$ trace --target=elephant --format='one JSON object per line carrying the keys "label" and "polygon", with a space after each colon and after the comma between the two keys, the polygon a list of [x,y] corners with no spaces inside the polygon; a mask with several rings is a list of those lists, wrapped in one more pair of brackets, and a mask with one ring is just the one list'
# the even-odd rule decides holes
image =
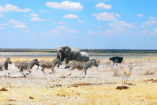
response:
{"label": "elephant", "polygon": [[[89,61],[89,57],[88,53],[84,52],[80,52],[80,50],[76,48],[71,48],[68,46],[61,46],[63,47],[59,47],[57,51],[57,57],[60,61],[61,60],[62,63],[65,59],[66,65],[65,69],[66,68],[69,68],[71,66],[66,66],[70,63],[68,62],[72,60],[83,62],[85,62]],[[59,68],[59,65],[58,66]]]}

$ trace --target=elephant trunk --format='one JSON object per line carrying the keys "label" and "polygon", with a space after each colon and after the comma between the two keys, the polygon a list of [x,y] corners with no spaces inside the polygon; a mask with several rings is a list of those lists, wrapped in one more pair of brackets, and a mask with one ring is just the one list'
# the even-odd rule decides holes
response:
{"label": "elephant trunk", "polygon": [[62,63],[64,61],[65,57],[61,52],[58,52],[57,55],[57,59],[61,61]]}

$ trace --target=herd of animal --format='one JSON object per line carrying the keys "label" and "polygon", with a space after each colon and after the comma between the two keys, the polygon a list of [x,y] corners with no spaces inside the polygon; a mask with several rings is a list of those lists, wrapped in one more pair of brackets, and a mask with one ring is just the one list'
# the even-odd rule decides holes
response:
{"label": "herd of animal", "polygon": [[[59,47],[57,51],[57,55],[56,59],[55,59],[51,62],[38,61],[38,59],[35,59],[29,62],[24,61],[20,61],[14,62],[15,66],[16,67],[20,70],[19,71],[25,78],[27,74],[28,75],[31,74],[31,70],[35,65],[38,66],[37,71],[40,65],[42,73],[45,74],[45,69],[51,69],[51,72],[48,74],[52,74],[54,71],[54,69],[57,65],[57,67],[61,67],[59,66],[63,64],[62,63],[65,59],[65,65],[66,63],[65,69],[71,68],[70,69],[70,71],[75,69],[80,70],[82,71],[81,75],[84,71],[85,76],[86,76],[88,68],[91,68],[93,66],[98,67],[100,63],[100,61],[96,59],[89,59],[89,57],[88,53],[84,52],[82,52],[78,49],[74,48],[71,48],[67,46],[61,46],[63,47]],[[4,70],[8,70],[8,65],[12,63],[10,58],[7,58],[5,62],[1,64],[0,65],[0,69],[2,72],[3,68]],[[113,62],[113,66],[119,64],[117,63],[122,63],[123,59],[124,58],[120,57],[117,56],[115,57],[108,58]],[[129,71],[133,69],[132,65],[128,71],[124,71],[124,78],[126,78],[125,80],[127,81],[127,76],[128,78],[131,72]],[[24,74],[23,70],[27,70],[30,72],[26,74]],[[71,73],[67,75],[70,76],[71,74]]]}

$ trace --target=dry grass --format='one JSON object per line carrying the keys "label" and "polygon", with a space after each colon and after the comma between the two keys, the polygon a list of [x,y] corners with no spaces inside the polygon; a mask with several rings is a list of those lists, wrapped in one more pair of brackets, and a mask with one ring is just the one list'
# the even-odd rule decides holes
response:
{"label": "dry grass", "polygon": [[[55,59],[55,57],[10,57],[12,62],[23,61],[32,61],[34,59],[38,59],[40,61],[48,61],[49,62]],[[0,62],[4,62],[6,59],[6,57],[1,57],[0,60]]]}
{"label": "dry grass", "polygon": [[148,71],[143,74],[146,75],[153,75],[154,73],[155,72],[150,72],[148,69]]}
{"label": "dry grass", "polygon": [[155,83],[144,83],[140,81],[138,81],[134,82],[138,85],[129,87],[129,89],[125,89],[120,91],[116,89],[116,84],[111,85],[107,86],[108,85],[93,86],[87,85],[79,87],[57,87],[51,88],[38,86],[34,87],[28,87],[24,85],[23,86],[15,87],[8,87],[9,91],[1,93],[0,96],[0,104],[6,105],[7,104],[18,104],[23,103],[23,105],[31,104],[35,104],[56,105],[60,105],[64,103],[64,105],[145,105],[156,105],[157,101],[157,84]]}
{"label": "dry grass", "polygon": [[70,86],[74,87],[85,86],[89,86],[94,84],[88,83],[75,83],[77,84],[73,84]]}
{"label": "dry grass", "polygon": [[130,87],[124,86],[119,86],[115,88],[119,90],[125,89],[128,89]]}
{"label": "dry grass", "polygon": [[[136,85],[130,85],[126,87],[119,87],[117,86],[121,86],[121,79],[117,81],[112,80],[112,78],[120,78],[122,77],[113,77],[113,75],[114,71],[110,70],[103,72],[101,67],[100,70],[95,70],[94,73],[97,73],[97,77],[102,76],[99,74],[103,74],[103,77],[107,78],[108,75],[109,75],[111,79],[107,81],[107,82],[98,81],[96,77],[95,76],[93,80],[91,77],[91,82],[89,78],[83,78],[80,83],[79,81],[78,83],[78,78],[67,78],[63,75],[59,75],[58,78],[50,78],[49,80],[45,79],[36,79],[34,83],[32,83],[32,78],[25,80],[27,79],[21,78],[8,78],[7,81],[2,78],[0,78],[0,89],[3,89],[4,87],[9,91],[0,91],[0,105],[6,105],[10,104],[15,105],[61,105],[115,105],[157,105],[157,82],[156,77],[153,78],[155,79],[148,79],[144,81],[143,80],[135,79],[129,82]],[[155,73],[157,61],[157,57],[145,57],[141,58],[130,58],[124,59],[122,66],[128,65],[130,63],[134,63],[135,67],[133,71],[133,75],[130,77],[139,76],[137,72],[141,73],[142,70],[142,75],[143,77],[157,76],[156,75],[143,75],[146,71],[147,69],[151,71],[147,74],[151,74],[151,72]],[[13,62],[18,61],[29,61],[35,58],[27,57],[13,57],[11,59]],[[37,57],[37,59],[47,61],[51,61],[55,58],[47,57]],[[107,58],[100,58],[101,64],[105,64],[108,60]],[[3,61],[7,58],[0,58],[0,61]],[[70,84],[65,84],[65,80],[67,82],[71,81]],[[44,84],[37,83],[42,80]],[[120,75],[117,73],[115,73],[115,75]],[[113,73],[110,75],[107,73]],[[123,90],[118,90],[118,89],[122,89]],[[145,70],[145,71],[144,73],[143,70]],[[91,75],[94,76],[96,75]]]}

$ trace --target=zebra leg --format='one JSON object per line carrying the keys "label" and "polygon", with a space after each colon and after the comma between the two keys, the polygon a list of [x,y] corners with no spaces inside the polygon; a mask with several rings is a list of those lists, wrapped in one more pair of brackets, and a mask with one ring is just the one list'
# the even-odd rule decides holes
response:
{"label": "zebra leg", "polygon": [[23,69],[21,67],[19,72],[25,77],[27,76],[23,73]]}
{"label": "zebra leg", "polygon": [[31,70],[29,68],[29,73],[25,74],[27,75],[31,74]]}
{"label": "zebra leg", "polygon": [[40,69],[39,68],[39,66],[38,66],[36,70]]}
{"label": "zebra leg", "polygon": [[45,76],[45,72],[44,69],[46,68],[42,68],[41,70]]}
{"label": "zebra leg", "polygon": [[71,76],[71,71],[75,69],[75,67],[73,67],[69,70],[69,74],[66,76]]}
{"label": "zebra leg", "polygon": [[51,70],[53,72],[48,73],[50,74],[54,73],[54,67],[52,67]]}
{"label": "zebra leg", "polygon": [[79,77],[81,78],[82,73],[83,75],[84,70],[81,71],[83,72],[81,72]]}
{"label": "zebra leg", "polygon": [[86,78],[87,71],[88,70],[84,70],[85,76]]}

